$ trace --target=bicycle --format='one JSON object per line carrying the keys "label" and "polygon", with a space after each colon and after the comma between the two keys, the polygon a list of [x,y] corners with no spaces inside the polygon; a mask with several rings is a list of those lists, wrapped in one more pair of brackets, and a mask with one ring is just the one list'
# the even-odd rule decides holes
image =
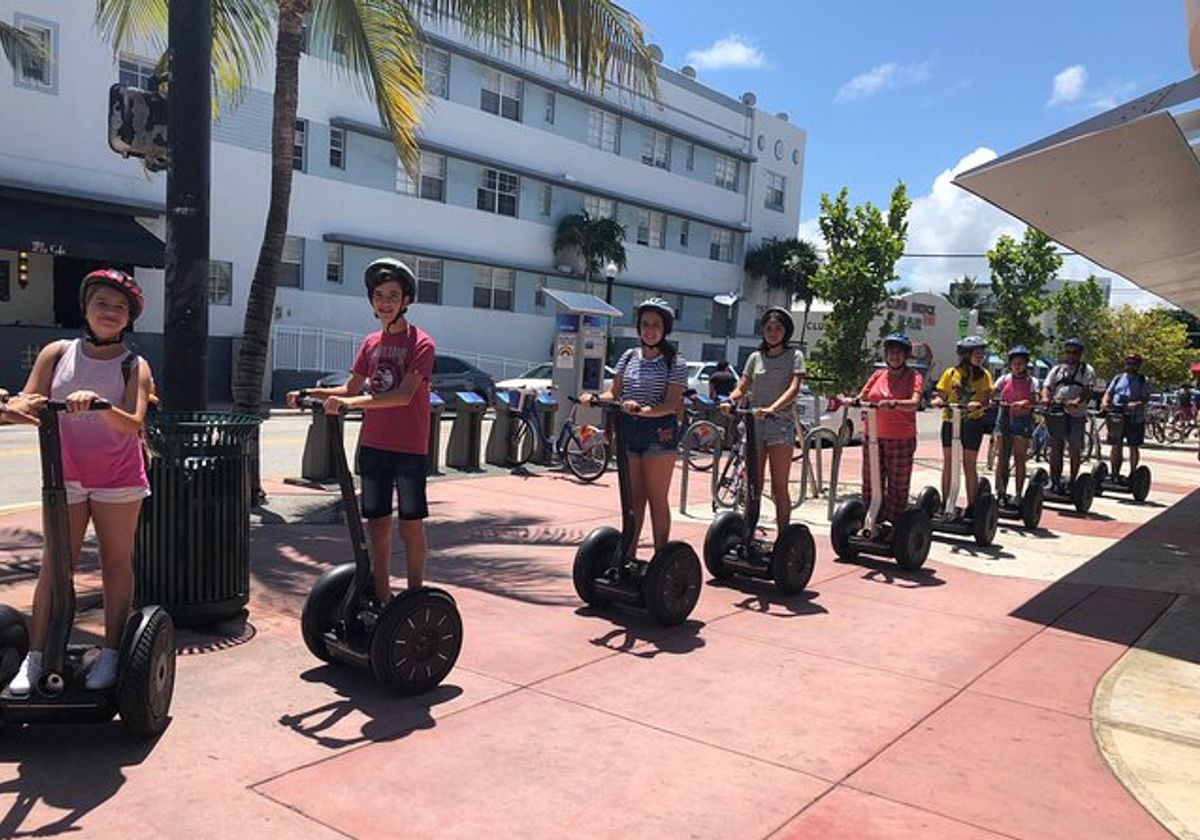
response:
{"label": "bicycle", "polygon": [[724,429],[715,422],[701,417],[693,402],[685,396],[685,415],[687,426],[680,438],[680,448],[691,470],[708,471],[714,467],[725,433]]}
{"label": "bicycle", "polygon": [[728,450],[729,454],[714,482],[712,498],[712,506],[714,513],[720,508],[730,508],[734,509],[745,507],[747,484],[745,442],[740,423],[733,427],[733,440]]}
{"label": "bicycle", "polygon": [[608,439],[604,430],[596,426],[580,425],[575,422],[579,401],[576,397],[568,397],[572,404],[571,411],[563,423],[556,439],[551,440],[543,428],[540,411],[536,409],[536,391],[519,389],[518,415],[513,419],[510,434],[510,452],[515,466],[523,466],[532,456],[538,444],[558,462],[562,464],[578,479],[585,482],[594,482],[604,474],[608,466]]}

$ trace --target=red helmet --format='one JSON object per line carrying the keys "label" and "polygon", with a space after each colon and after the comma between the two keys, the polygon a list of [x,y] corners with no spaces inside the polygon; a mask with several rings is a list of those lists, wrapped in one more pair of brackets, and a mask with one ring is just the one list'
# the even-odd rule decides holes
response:
{"label": "red helmet", "polygon": [[92,289],[101,286],[107,286],[123,293],[128,298],[130,314],[130,327],[142,313],[144,306],[144,296],[141,289],[131,276],[124,272],[113,268],[107,268],[93,271],[86,275],[80,285],[79,298],[81,312],[86,309],[86,305]]}

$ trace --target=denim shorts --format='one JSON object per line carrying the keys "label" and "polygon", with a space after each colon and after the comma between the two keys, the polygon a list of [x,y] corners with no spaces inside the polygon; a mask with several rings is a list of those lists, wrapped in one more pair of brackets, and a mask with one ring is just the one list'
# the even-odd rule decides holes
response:
{"label": "denim shorts", "polygon": [[371,520],[391,516],[394,491],[399,499],[399,518],[403,520],[418,520],[427,518],[428,512],[426,495],[427,456],[379,449],[361,446],[358,461],[362,484],[362,514],[365,519]]}
{"label": "denim shorts", "polygon": [[624,439],[629,454],[639,456],[651,454],[674,453],[679,444],[680,432],[678,420],[674,415],[653,418],[639,417],[622,414],[620,432]]}
{"label": "denim shorts", "polygon": [[785,444],[789,446],[794,446],[796,433],[795,425],[791,418],[772,415],[755,421],[756,425],[755,429],[758,445],[768,447]]}
{"label": "denim shorts", "polygon": [[[985,429],[984,417],[974,419],[966,418],[961,421],[960,439],[963,450],[970,451],[979,451]],[[952,447],[952,421],[943,421],[941,429],[941,440],[943,448],[948,449]]]}
{"label": "denim shorts", "polygon": [[1033,435],[1034,425],[1032,414],[1012,415],[1006,412],[998,414],[994,428],[996,435],[1003,436],[1010,433],[1010,426],[1012,436],[1018,438],[1031,439]]}

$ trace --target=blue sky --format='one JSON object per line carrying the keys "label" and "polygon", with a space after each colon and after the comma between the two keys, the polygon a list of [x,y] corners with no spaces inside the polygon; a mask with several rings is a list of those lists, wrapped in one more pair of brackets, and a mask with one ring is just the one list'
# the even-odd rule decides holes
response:
{"label": "blue sky", "polygon": [[[934,0],[848,3],[774,0],[627,0],[623,4],[643,20],[649,41],[660,45],[670,68],[692,63],[703,82],[735,97],[754,90],[760,107],[786,113],[809,134],[801,201],[801,234],[818,240],[819,194],[849,187],[851,201],[885,205],[896,180],[903,180],[916,203],[910,217],[910,252],[983,253],[1000,232],[1020,232],[1022,225],[948,184],[949,172],[976,165],[1162,85],[1189,77],[1183,0],[1015,0],[1006,3]],[[966,273],[987,276],[986,260],[902,260],[900,272],[910,286],[941,290],[951,278]],[[1126,283],[1115,284],[1113,302],[1147,302]],[[1064,267],[1064,276],[1085,275],[1089,267],[1079,260]]]}

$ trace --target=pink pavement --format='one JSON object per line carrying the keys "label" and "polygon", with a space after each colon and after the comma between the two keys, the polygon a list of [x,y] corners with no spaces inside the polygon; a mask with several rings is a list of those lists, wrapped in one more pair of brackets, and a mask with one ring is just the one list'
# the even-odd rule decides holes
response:
{"label": "pink pavement", "polygon": [[[0,835],[80,831],[82,836],[472,837],[985,838],[1145,838],[1169,836],[1114,778],[1093,744],[1089,716],[1092,691],[1100,677],[1173,601],[1172,593],[996,577],[933,561],[919,573],[903,573],[890,562],[839,563],[820,534],[816,572],[806,594],[782,598],[768,585],[705,585],[693,618],[679,628],[659,629],[633,613],[594,611],[579,604],[570,581],[574,549],[591,528],[617,522],[614,474],[589,487],[550,472],[431,483],[430,579],[456,597],[466,626],[463,653],[447,682],[426,697],[406,701],[387,695],[365,674],[322,666],[302,646],[297,619],[307,590],[321,570],[350,559],[343,529],[329,525],[261,525],[252,531],[253,575],[249,625],[229,638],[184,632],[180,657],[172,724],[156,743],[131,744],[117,725],[9,730],[0,733]],[[28,608],[41,532],[37,511],[0,517],[0,601]],[[1156,520],[1111,536],[1139,535],[1143,553],[1200,512],[1200,493],[1171,508],[1156,536]],[[675,522],[673,536],[701,546],[706,522]],[[82,617],[80,635],[95,634],[96,615]]]}

